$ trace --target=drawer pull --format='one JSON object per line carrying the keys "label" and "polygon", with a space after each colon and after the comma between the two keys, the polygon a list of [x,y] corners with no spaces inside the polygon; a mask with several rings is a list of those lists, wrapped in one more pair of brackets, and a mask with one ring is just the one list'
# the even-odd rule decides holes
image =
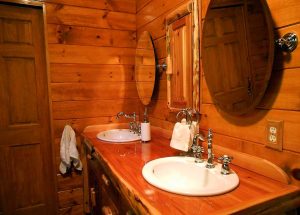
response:
{"label": "drawer pull", "polygon": [[102,214],[105,215],[113,215],[114,214],[110,207],[108,206],[103,206],[102,209]]}
{"label": "drawer pull", "polygon": [[90,195],[92,207],[95,207],[96,205],[96,195],[95,188],[90,188]]}
{"label": "drawer pull", "polygon": [[108,185],[109,187],[110,182],[104,174],[102,174],[102,179],[107,187]]}

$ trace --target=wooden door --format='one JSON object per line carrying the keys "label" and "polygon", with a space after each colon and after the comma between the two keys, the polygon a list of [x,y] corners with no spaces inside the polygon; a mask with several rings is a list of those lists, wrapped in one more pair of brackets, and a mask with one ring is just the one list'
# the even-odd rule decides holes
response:
{"label": "wooden door", "polygon": [[0,4],[0,190],[1,194],[0,203],[0,214],[10,215],[11,214],[28,214],[32,215],[37,214],[55,214],[56,209],[54,204],[55,188],[50,128],[48,90],[45,56],[43,21],[43,14],[41,9],[37,8]]}
{"label": "wooden door", "polygon": [[246,41],[246,32],[244,24],[244,12],[242,6],[235,7],[232,7],[212,9],[207,16],[205,21],[203,45],[203,65],[205,73],[205,77],[211,93],[213,97],[220,107],[231,112],[238,110],[242,106],[248,107],[247,106],[251,105],[252,97],[252,89],[250,84],[252,79],[248,60],[248,54]]}

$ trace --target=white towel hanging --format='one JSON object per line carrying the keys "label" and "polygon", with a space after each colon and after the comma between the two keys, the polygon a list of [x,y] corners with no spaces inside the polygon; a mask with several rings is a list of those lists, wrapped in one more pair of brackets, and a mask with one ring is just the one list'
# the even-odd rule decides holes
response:
{"label": "white towel hanging", "polygon": [[60,172],[63,174],[67,173],[67,171],[71,166],[71,165],[73,161],[73,165],[77,170],[81,171],[82,169],[82,164],[80,160],[78,151],[76,147],[76,138],[75,133],[71,126],[70,125],[66,125],[63,131],[60,144],[60,152],[61,162],[59,168]]}
{"label": "white towel hanging", "polygon": [[171,147],[182,151],[188,151],[189,148],[191,144],[191,136],[190,125],[187,124],[185,119],[183,119],[181,123],[177,122],[174,127],[172,137],[170,144]]}

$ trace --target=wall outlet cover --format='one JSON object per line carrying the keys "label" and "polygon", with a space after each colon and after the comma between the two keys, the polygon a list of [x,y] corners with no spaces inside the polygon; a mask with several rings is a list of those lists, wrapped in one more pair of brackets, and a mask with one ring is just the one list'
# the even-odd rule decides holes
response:
{"label": "wall outlet cover", "polygon": [[266,133],[266,147],[267,147],[280,151],[284,150],[283,149],[283,121],[269,120],[267,120]]}

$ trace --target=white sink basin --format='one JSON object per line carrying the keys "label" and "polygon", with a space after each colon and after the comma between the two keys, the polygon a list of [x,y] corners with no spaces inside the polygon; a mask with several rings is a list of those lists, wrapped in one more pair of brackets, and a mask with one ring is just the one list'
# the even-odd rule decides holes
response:
{"label": "white sink basin", "polygon": [[134,141],[140,140],[140,136],[134,133],[128,129],[111,129],[113,130],[109,130],[101,132],[97,134],[97,138],[101,140],[110,142],[117,143],[117,142],[122,143]]}
{"label": "white sink basin", "polygon": [[216,167],[212,169],[205,168],[206,162],[202,163],[194,163],[195,158],[189,157],[166,157],[164,158],[160,158],[149,162],[143,167],[142,174],[146,181],[155,186],[163,190],[179,194],[191,196],[209,196],[222,194],[232,190],[237,187],[239,183],[239,179],[236,173],[233,172],[228,175],[221,175],[221,164],[216,164]]}

